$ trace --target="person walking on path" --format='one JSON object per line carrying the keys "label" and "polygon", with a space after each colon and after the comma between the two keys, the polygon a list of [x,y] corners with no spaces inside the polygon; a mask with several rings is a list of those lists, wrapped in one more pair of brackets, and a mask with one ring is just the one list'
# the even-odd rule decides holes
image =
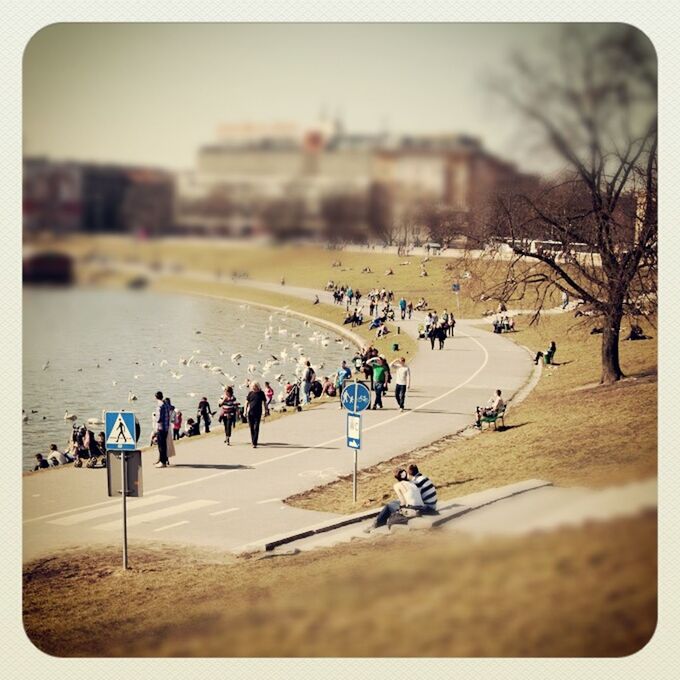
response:
{"label": "person walking on path", "polygon": [[436,326],[436,336],[439,343],[439,350],[443,350],[446,338],[447,337],[446,332],[446,327],[441,323]]}
{"label": "person walking on path", "polygon": [[378,357],[373,363],[372,375],[373,379],[373,386],[375,393],[375,398],[373,408],[375,411],[378,407],[383,410],[382,396],[386,388],[387,374],[387,363],[384,357]]}
{"label": "person walking on path", "polygon": [[170,426],[170,412],[168,407],[164,400],[162,391],[157,391],[155,395],[157,402],[156,408],[154,412],[154,421],[156,429],[156,441],[159,454],[159,458],[155,465],[158,468],[163,468],[168,466],[167,444],[168,434]]}
{"label": "person walking on path", "polygon": [[431,322],[427,333],[427,337],[429,338],[431,345],[431,349],[434,350],[435,346],[435,342],[437,338],[437,328],[435,324]]}
{"label": "person walking on path", "polygon": [[413,302],[411,301],[409,301],[407,307],[408,319],[410,320],[412,316],[413,310]]}
{"label": "person walking on path", "polygon": [[197,422],[200,429],[200,424],[201,418],[203,418],[205,429],[206,434],[210,432],[211,416],[216,412],[212,412],[210,405],[205,395],[200,401],[197,408]]}
{"label": "person walking on path", "polygon": [[305,363],[305,369],[303,377],[303,405],[309,403],[311,398],[310,397],[311,386],[315,379],[316,375],[314,370],[311,366],[309,359]]}
{"label": "person walking on path", "polygon": [[407,304],[406,300],[405,299],[402,294],[400,299],[398,304],[399,304],[401,320],[404,320],[406,316]]}
{"label": "person walking on path", "polygon": [[405,400],[407,389],[410,389],[410,384],[411,378],[410,369],[407,365],[404,356],[399,359],[392,362],[391,366],[395,367],[395,398],[401,411],[405,411]]}
{"label": "person walking on path", "polygon": [[227,386],[225,390],[224,395],[219,405],[221,409],[220,419],[223,424],[225,432],[225,443],[230,446],[230,438],[236,423],[236,416],[239,408],[239,404],[233,393],[233,386]]}
{"label": "person walking on path", "polygon": [[246,398],[246,415],[249,425],[251,436],[251,440],[253,448],[257,448],[258,444],[260,421],[261,421],[263,408],[266,416],[269,416],[269,410],[266,404],[266,398],[258,382],[252,382],[251,389]]}

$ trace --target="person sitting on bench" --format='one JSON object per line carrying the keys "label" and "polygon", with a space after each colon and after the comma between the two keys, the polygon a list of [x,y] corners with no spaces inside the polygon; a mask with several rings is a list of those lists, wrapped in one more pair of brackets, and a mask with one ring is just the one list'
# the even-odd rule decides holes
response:
{"label": "person sitting on bench", "polygon": [[476,427],[481,429],[481,417],[494,416],[505,406],[505,404],[501,396],[501,390],[497,389],[494,394],[488,401],[486,407],[477,407],[476,409],[477,419],[475,425]]}
{"label": "person sitting on bench", "polygon": [[539,358],[544,357],[545,363],[548,364],[552,363],[552,360],[556,351],[556,345],[555,341],[551,341],[550,345],[545,352],[538,351],[535,356],[534,363],[538,364]]}

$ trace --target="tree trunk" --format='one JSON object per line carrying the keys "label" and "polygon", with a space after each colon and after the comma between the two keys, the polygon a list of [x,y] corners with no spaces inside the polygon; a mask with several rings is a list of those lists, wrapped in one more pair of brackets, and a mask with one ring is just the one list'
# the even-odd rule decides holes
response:
{"label": "tree trunk", "polygon": [[611,384],[621,379],[624,375],[620,368],[619,353],[619,344],[620,328],[623,315],[622,306],[617,306],[605,315],[602,342],[602,353],[601,351],[602,365],[601,384]]}

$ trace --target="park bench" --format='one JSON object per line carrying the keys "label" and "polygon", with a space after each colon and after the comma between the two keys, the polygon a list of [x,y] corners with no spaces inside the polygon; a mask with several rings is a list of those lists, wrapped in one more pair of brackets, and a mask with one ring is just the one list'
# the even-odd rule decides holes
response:
{"label": "park bench", "polygon": [[480,419],[480,423],[489,423],[489,429],[492,422],[494,425],[494,429],[497,430],[497,422],[499,418],[504,429],[505,426],[504,421],[504,415],[506,411],[507,406],[503,405],[495,414],[483,416]]}

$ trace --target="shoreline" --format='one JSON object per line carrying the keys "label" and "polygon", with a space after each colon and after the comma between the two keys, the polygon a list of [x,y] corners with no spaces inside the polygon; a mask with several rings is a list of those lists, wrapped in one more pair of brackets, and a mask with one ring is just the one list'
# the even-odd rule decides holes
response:
{"label": "shoreline", "polygon": [[[250,305],[263,309],[274,311],[287,315],[291,315],[310,322],[329,330],[346,339],[360,349],[366,346],[363,338],[351,331],[333,322],[285,307],[228,296],[195,291],[178,290],[176,287],[173,291],[155,287],[152,282],[148,289],[156,294],[171,295],[181,295],[202,297],[219,301]],[[37,470],[22,469],[22,478],[41,473],[73,468],[75,463],[71,462]],[[98,288],[127,290],[126,286],[99,283],[86,285],[77,282],[72,288],[77,289]],[[311,408],[330,402],[321,398],[315,398],[310,404]],[[221,435],[220,431],[215,429],[208,433],[201,433],[200,437]],[[276,412],[278,417],[295,414],[295,410]],[[142,453],[153,448],[149,444],[138,448]],[[81,469],[106,469],[105,467],[87,468],[84,463]],[[175,442],[175,446],[181,444],[183,438]]]}

